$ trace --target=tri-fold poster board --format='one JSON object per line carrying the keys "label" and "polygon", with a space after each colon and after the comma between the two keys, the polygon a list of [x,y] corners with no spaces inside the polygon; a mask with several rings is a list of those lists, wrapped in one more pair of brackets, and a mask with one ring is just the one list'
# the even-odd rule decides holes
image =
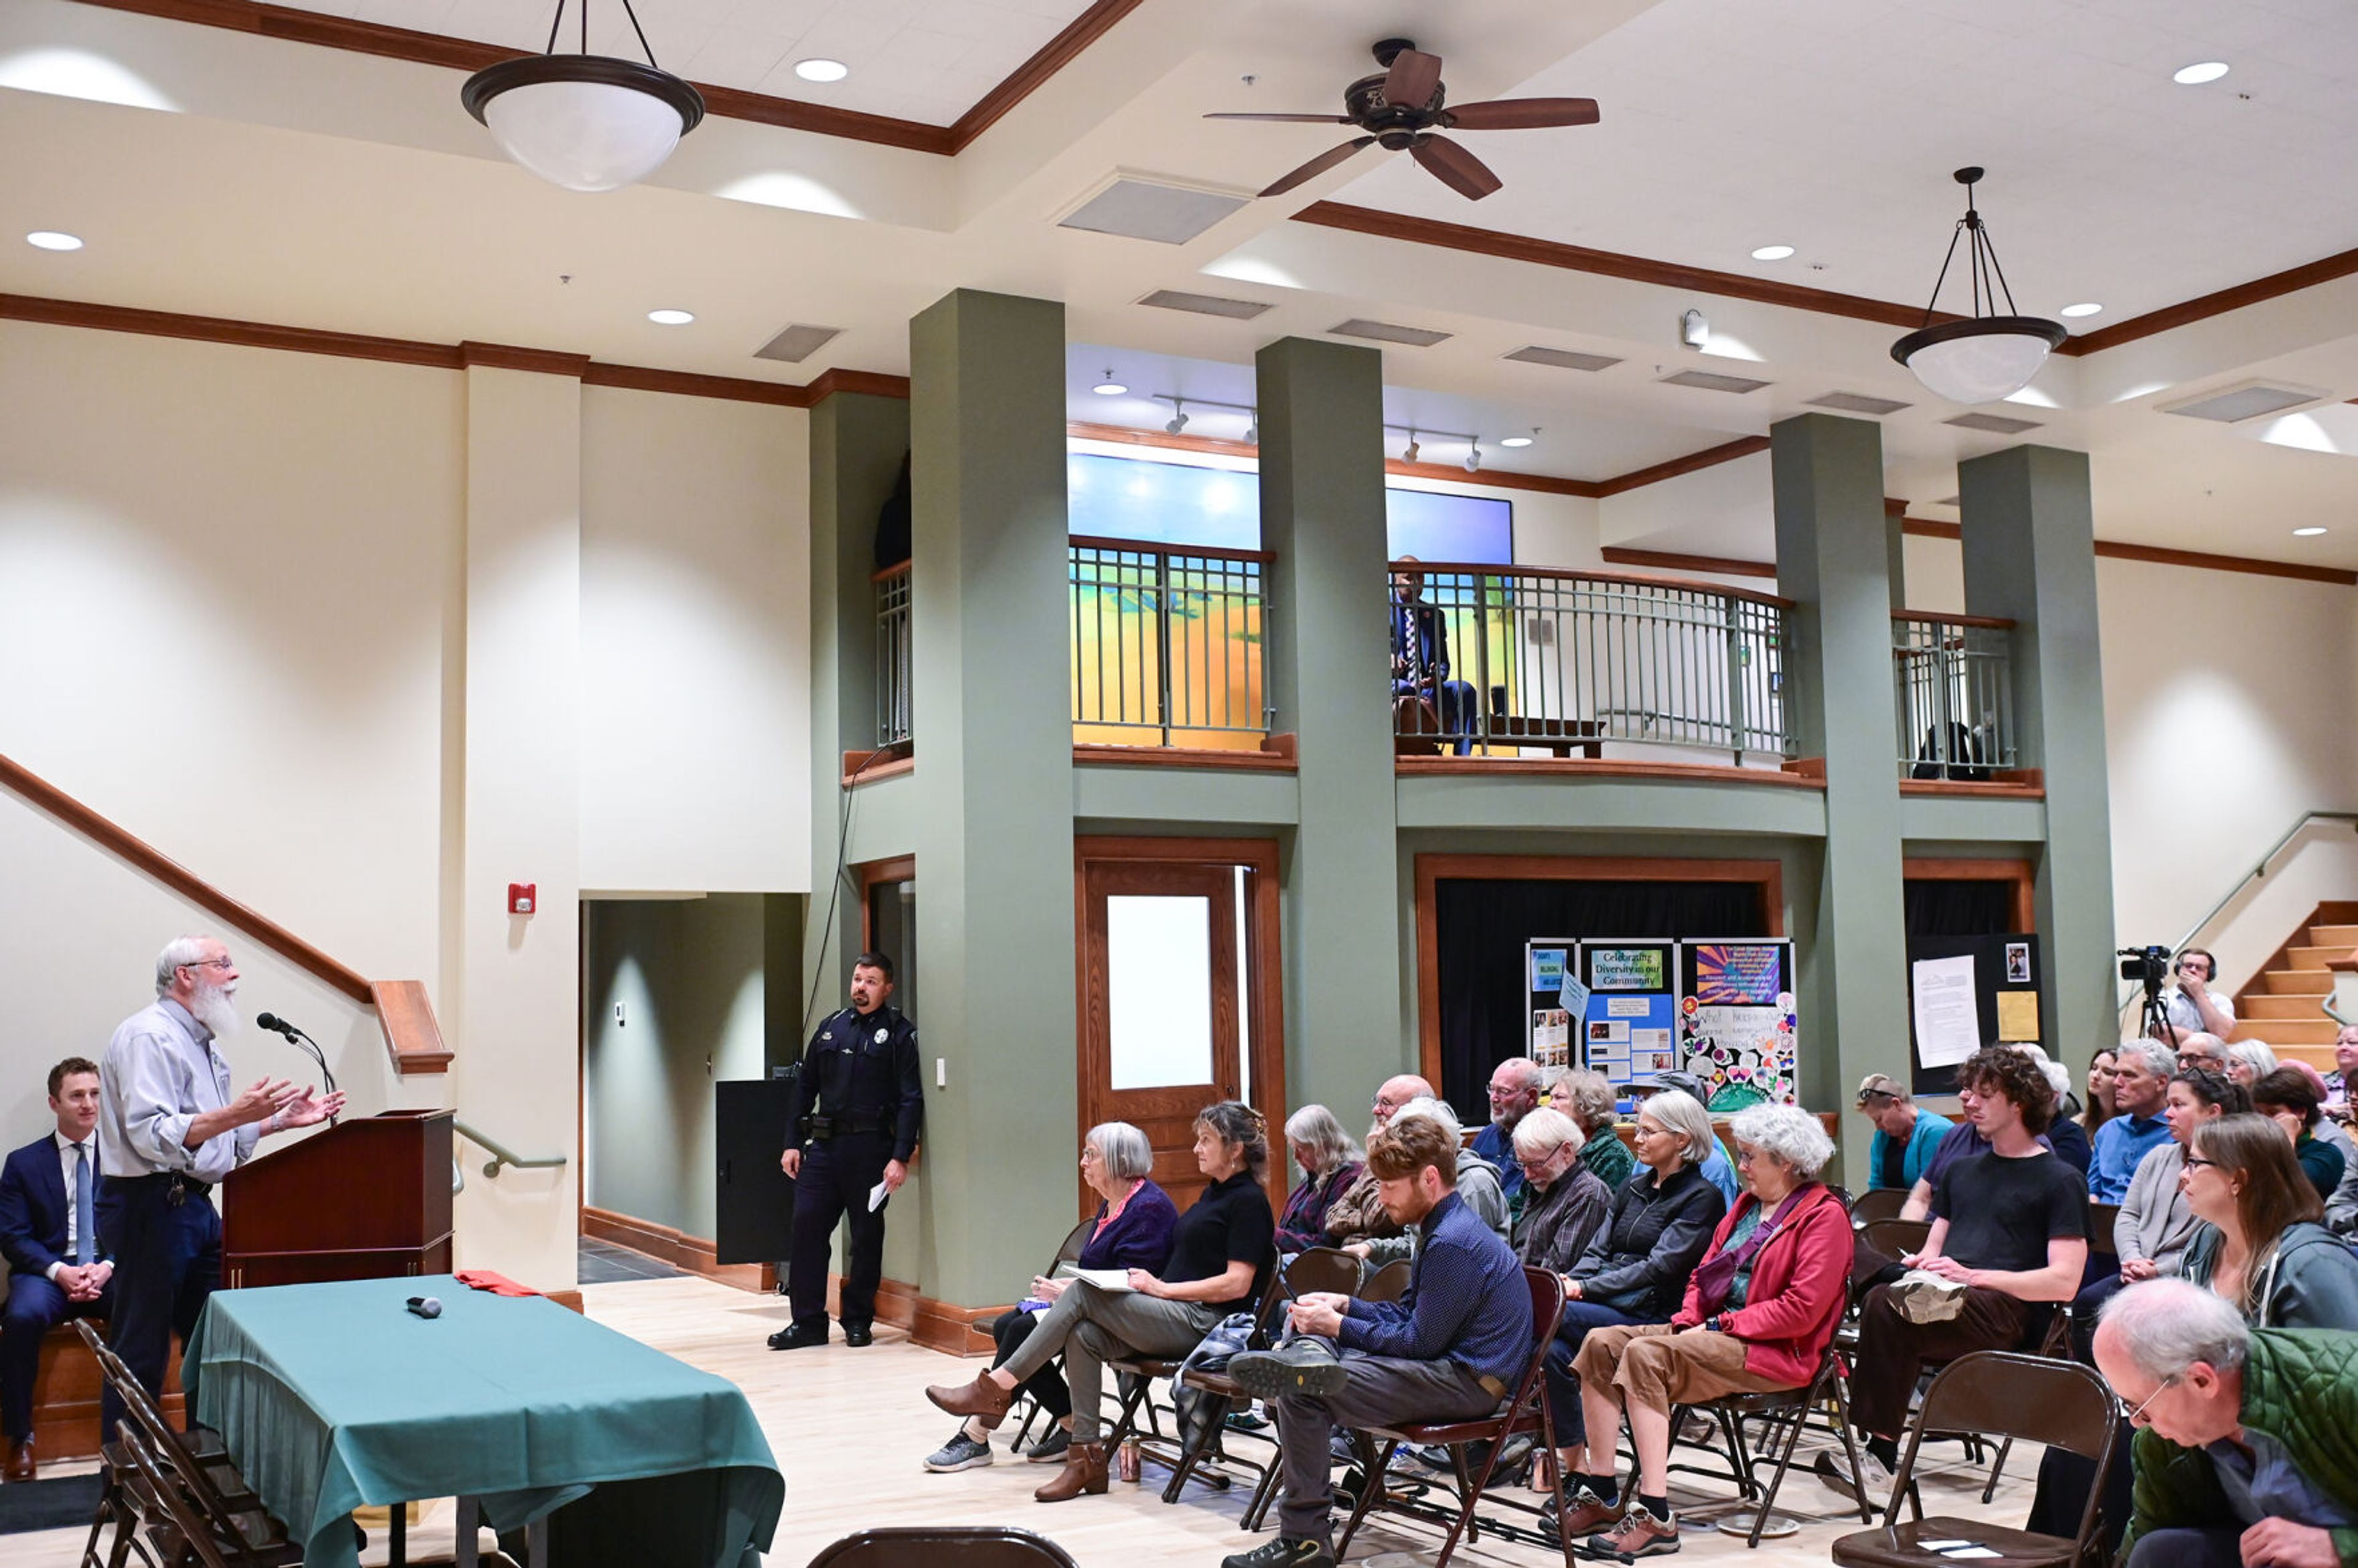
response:
{"label": "tri-fold poster board", "polygon": [[1758,1102],[1796,1103],[1797,1028],[1790,941],[1782,939],[1681,940],[1540,937],[1526,945],[1531,1057],[1544,1066],[1584,1065],[1611,1080],[1625,1110],[1633,1108],[1635,1089],[1653,1087],[1660,1071],[1683,1070],[1703,1080],[1712,1110],[1727,1113]]}

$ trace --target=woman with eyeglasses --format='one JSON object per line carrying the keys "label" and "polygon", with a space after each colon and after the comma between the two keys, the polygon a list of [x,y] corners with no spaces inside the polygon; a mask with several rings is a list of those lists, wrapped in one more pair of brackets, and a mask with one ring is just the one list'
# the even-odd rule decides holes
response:
{"label": "woman with eyeglasses", "polygon": [[2358,1330],[2358,1253],[2320,1224],[2323,1204],[2281,1128],[2268,1118],[2255,1114],[2225,1117],[2197,1129],[2180,1181],[2190,1209],[2201,1222],[2183,1256],[2183,1274],[2235,1304],[2255,1327]]}

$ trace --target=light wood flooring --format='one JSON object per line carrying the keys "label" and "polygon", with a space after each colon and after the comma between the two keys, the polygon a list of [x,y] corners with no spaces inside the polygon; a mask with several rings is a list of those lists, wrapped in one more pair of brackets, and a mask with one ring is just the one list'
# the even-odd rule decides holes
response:
{"label": "light wood flooring", "polygon": [[[763,1339],[784,1320],[784,1302],[687,1276],[586,1286],[585,1303],[590,1317],[740,1385],[762,1422],[786,1480],[785,1504],[768,1563],[801,1568],[828,1541],[864,1527],[921,1524],[1008,1524],[1037,1530],[1060,1542],[1084,1568],[1215,1568],[1223,1556],[1260,1543],[1238,1528],[1249,1486],[1223,1494],[1191,1486],[1182,1504],[1165,1507],[1158,1495],[1167,1473],[1149,1463],[1143,1486],[1115,1482],[1109,1496],[1037,1505],[1029,1494],[1051,1471],[1022,1463],[1001,1448],[994,1465],[945,1476],[924,1473],[919,1464],[956,1426],[923,1399],[926,1383],[965,1380],[982,1366],[917,1347],[883,1329],[875,1346],[771,1353]],[[1816,1442],[1808,1436],[1778,1507],[1802,1521],[1800,1533],[1747,1552],[1741,1538],[1689,1530],[1678,1561],[1714,1568],[1776,1568],[1826,1562],[1833,1539],[1860,1527],[1856,1515],[1805,1470]],[[1927,1511],[2021,1523],[2028,1510],[2037,1451],[2015,1453],[1991,1507],[1979,1503],[1984,1472],[1964,1467],[1954,1446],[1940,1445],[1941,1462],[1923,1470]],[[0,1556],[13,1568],[73,1568],[85,1533],[74,1529],[0,1538]],[[1370,1526],[1352,1546],[1352,1563],[1394,1553],[1380,1568],[1430,1561],[1439,1538],[1411,1526]],[[1452,1558],[1468,1568],[1546,1568],[1562,1561],[1555,1552],[1486,1540]],[[450,1514],[448,1503],[430,1505],[410,1540],[417,1552],[446,1552]],[[1673,1507],[1702,1511],[1730,1490],[1713,1482],[1673,1476]],[[383,1563],[381,1543],[365,1561]]]}

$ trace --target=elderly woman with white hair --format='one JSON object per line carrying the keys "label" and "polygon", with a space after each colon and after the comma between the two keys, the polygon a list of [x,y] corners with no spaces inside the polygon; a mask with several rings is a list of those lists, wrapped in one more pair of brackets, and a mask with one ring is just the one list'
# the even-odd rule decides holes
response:
{"label": "elderly woman with white hair", "polygon": [[1591,1552],[1637,1556],[1676,1550],[1676,1527],[1666,1498],[1671,1409],[1731,1395],[1805,1388],[1814,1379],[1846,1307],[1852,1253],[1851,1227],[1844,1202],[1817,1179],[1834,1147],[1814,1117],[1792,1106],[1761,1105],[1738,1113],[1732,1125],[1738,1171],[1748,1190],[1725,1217],[1686,1286],[1683,1303],[1669,1323],[1597,1328],[1589,1334],[1574,1365],[1582,1383],[1585,1426],[1596,1451],[1610,1456],[1625,1411],[1639,1464],[1634,1500],[1622,1500],[1609,1470],[1584,1477],[1562,1527],[1566,1533],[1611,1528],[1589,1539]]}
{"label": "elderly woman with white hair", "polygon": [[1511,1228],[1509,1240],[1523,1263],[1562,1275],[1575,1264],[1611,1212],[1614,1194],[1581,1162],[1586,1136],[1568,1115],[1545,1106],[1526,1114],[1511,1134],[1511,1146],[1526,1186],[1524,1204]]}
{"label": "elderly woman with white hair", "polygon": [[[1597,1496],[1610,1495],[1615,1484],[1609,1469],[1598,1476],[1586,1473],[1587,1442],[1575,1359],[1588,1334],[1608,1326],[1667,1323],[1680,1305],[1693,1271],[1726,1211],[1725,1200],[1699,1169],[1714,1146],[1709,1118],[1703,1106],[1684,1091],[1670,1090],[1653,1096],[1638,1111],[1635,1141],[1638,1172],[1619,1189],[1611,1216],[1563,1281],[1568,1301],[1546,1359],[1546,1392],[1566,1495],[1585,1480]],[[1552,1502],[1541,1519],[1552,1528]]]}
{"label": "elderly woman with white hair", "polygon": [[2257,1040],[2244,1040],[2230,1043],[2225,1049],[2226,1070],[2233,1080],[2249,1089],[2261,1077],[2277,1069],[2282,1064],[2270,1046]]}
{"label": "elderly woman with white hair", "polygon": [[[1421,1115],[1440,1124],[1458,1145],[1455,1194],[1502,1241],[1509,1238],[1509,1214],[1498,1170],[1466,1144],[1462,1125],[1455,1110],[1446,1101],[1421,1096],[1401,1105],[1393,1114],[1392,1120]],[[1367,1260],[1371,1270],[1413,1256],[1418,1233],[1412,1232],[1352,1242],[1343,1249]]]}

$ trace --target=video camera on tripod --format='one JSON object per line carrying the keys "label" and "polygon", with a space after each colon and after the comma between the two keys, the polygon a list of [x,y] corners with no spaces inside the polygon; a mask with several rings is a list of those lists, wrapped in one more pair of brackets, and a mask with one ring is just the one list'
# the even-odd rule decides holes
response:
{"label": "video camera on tripod", "polygon": [[2175,1046],[2178,1033],[2169,1022],[2159,994],[2174,966],[2171,948],[2158,944],[2142,947],[2115,950],[2120,960],[2119,976],[2124,980],[2141,983],[2144,994],[2138,1033],[2145,1038],[2162,1040]]}

